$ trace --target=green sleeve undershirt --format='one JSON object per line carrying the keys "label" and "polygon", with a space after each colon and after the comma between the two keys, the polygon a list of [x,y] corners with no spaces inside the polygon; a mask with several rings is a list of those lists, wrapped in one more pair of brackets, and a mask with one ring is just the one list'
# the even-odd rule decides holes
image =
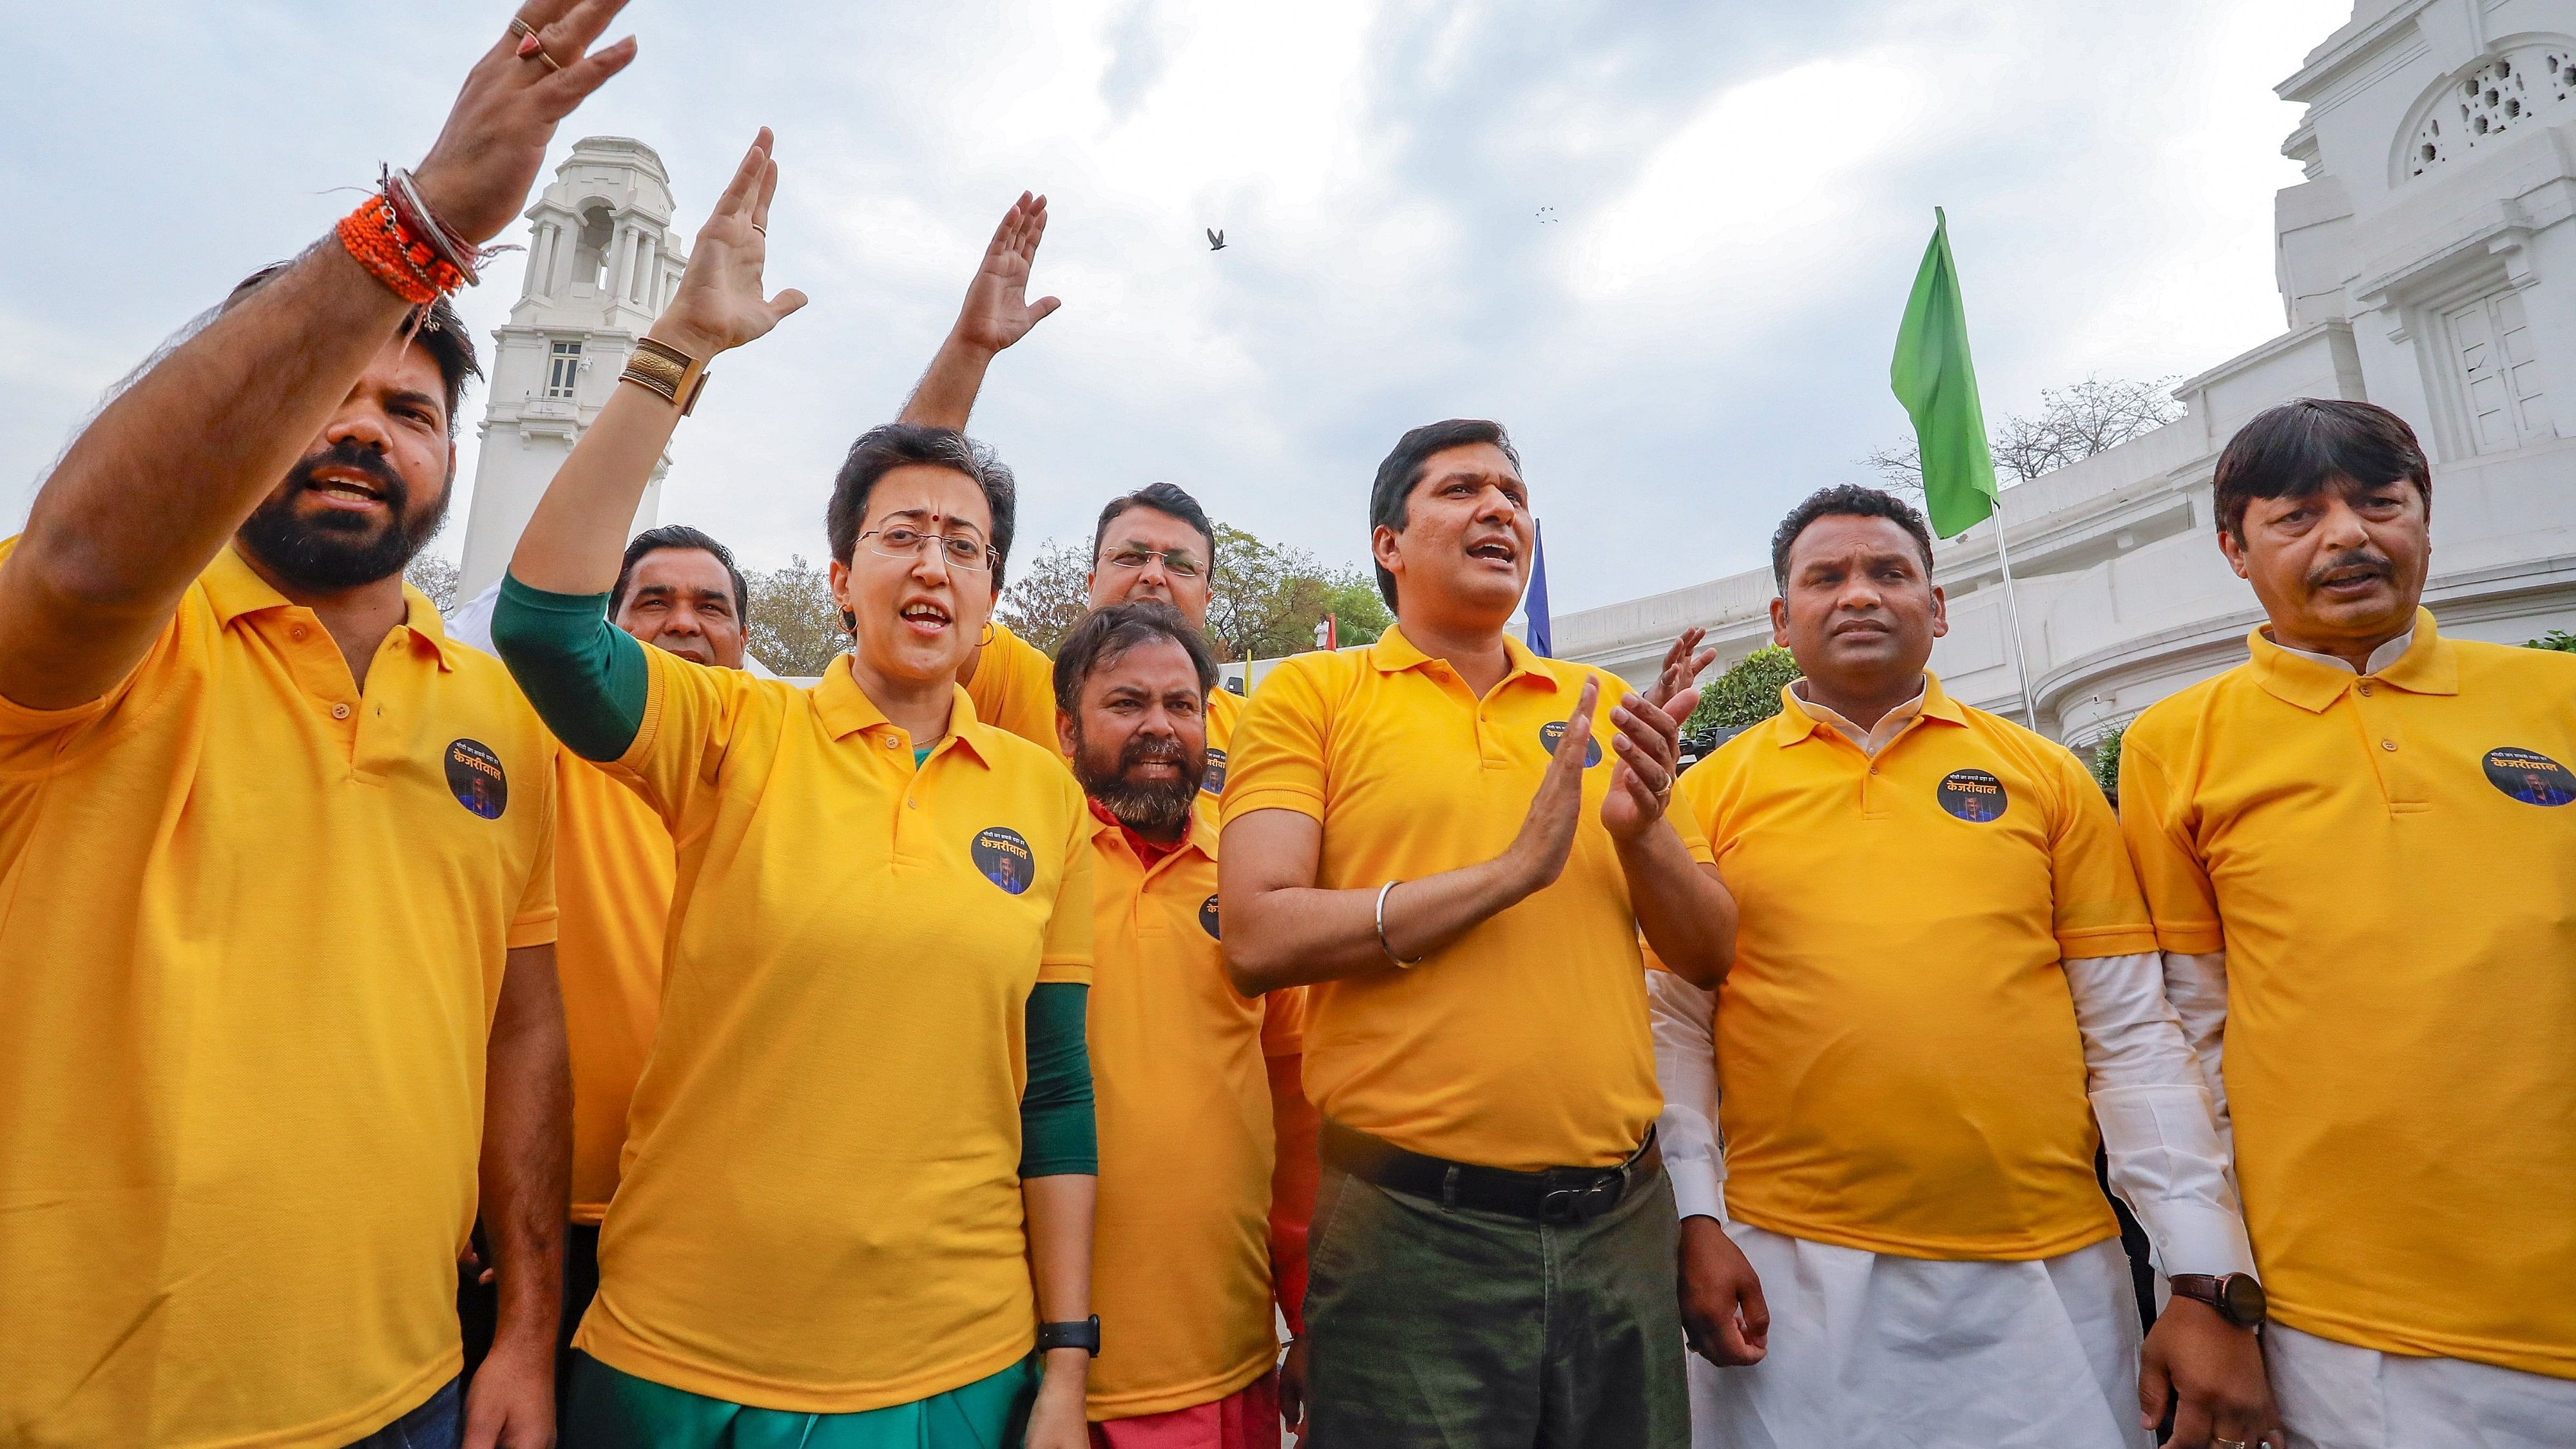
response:
{"label": "green sleeve undershirt", "polygon": [[[643,645],[606,619],[607,594],[569,595],[534,589],[505,574],[491,625],[494,647],[550,731],[583,758],[605,762],[624,756],[640,730],[648,699],[648,670]],[[1093,1087],[1085,1031],[1088,986],[1048,981],[1034,986],[1024,1010],[1028,1076],[1021,1106],[1023,1144],[1021,1177],[1097,1173],[1097,1148]]]}
{"label": "green sleeve undershirt", "polygon": [[1023,1179],[1054,1175],[1097,1175],[1098,1160],[1092,1075],[1087,1052],[1085,1025],[1088,985],[1066,982],[1040,982],[1033,988],[1026,1007],[1027,1084],[1021,1103],[1023,1142],[1020,1175]]}
{"label": "green sleeve undershirt", "polygon": [[491,625],[493,646],[545,724],[563,744],[585,759],[603,763],[621,758],[633,743],[643,721],[649,690],[645,646],[606,619],[607,593],[573,596],[534,589],[505,573]]}

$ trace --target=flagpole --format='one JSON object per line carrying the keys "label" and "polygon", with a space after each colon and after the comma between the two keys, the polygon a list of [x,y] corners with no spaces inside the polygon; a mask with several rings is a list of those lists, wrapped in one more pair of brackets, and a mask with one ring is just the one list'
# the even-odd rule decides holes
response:
{"label": "flagpole", "polygon": [[1998,490],[1992,515],[2011,638],[2014,670],[2024,705],[2027,724],[2034,732],[2039,732],[2039,723],[2027,676],[2021,623],[2005,537],[2005,520]]}

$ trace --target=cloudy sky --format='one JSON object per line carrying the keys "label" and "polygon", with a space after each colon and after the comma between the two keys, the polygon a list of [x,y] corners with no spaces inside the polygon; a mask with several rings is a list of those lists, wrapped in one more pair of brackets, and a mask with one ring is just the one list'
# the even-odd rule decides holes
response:
{"label": "cloudy sky", "polygon": [[[815,299],[770,338],[730,358],[678,440],[662,518],[705,524],[761,567],[820,552],[823,490],[850,438],[893,412],[942,334],[995,218],[1023,186],[1047,192],[1053,218],[1036,281],[1066,305],[999,364],[974,426],[1020,474],[1025,541],[1084,533],[1105,496],[1162,477],[1190,486],[1218,517],[1341,563],[1364,559],[1366,480],[1404,427],[1449,415],[1504,419],[1525,453],[1560,613],[1753,567],[1780,512],[1907,427],[1884,379],[1896,321],[1938,203],[1948,209],[1990,418],[2033,407],[2048,384],[2199,372],[2282,329],[2270,250],[2271,194],[2299,177],[2277,148],[2299,116],[2269,90],[2351,12],[2348,0],[2164,0],[2138,7],[2037,0],[1533,0],[1486,4],[1313,0],[1295,6],[1131,0],[702,4],[636,0],[612,33],[637,32],[641,58],[558,133],[636,135],[665,156],[690,230],[757,125],[778,129],[784,182],[772,225],[771,280]],[[15,530],[42,472],[103,389],[244,273],[321,235],[383,161],[416,162],[505,9],[471,0],[407,7],[233,3],[51,7],[16,15],[0,87],[0,531]],[[518,292],[515,257],[464,308],[486,334]],[[462,538],[463,498],[439,550]]]}

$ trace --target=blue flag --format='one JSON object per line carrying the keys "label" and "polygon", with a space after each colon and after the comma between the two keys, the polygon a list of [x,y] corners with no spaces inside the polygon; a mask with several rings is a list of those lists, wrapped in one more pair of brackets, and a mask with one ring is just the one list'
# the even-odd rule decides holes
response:
{"label": "blue flag", "polygon": [[1534,541],[1533,567],[1525,598],[1527,627],[1525,643],[1539,657],[1553,657],[1552,635],[1544,559],[1543,530],[1534,519],[1533,525]]}

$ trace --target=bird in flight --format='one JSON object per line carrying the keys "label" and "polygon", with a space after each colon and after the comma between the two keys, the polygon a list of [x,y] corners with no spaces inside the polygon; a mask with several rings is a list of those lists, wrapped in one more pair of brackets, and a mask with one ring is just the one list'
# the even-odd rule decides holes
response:
{"label": "bird in flight", "polygon": [[1226,244],[1224,231],[1217,229],[1207,229],[1206,234],[1212,251],[1225,249]]}
{"label": "bird in flight", "polygon": [[1540,224],[1546,224],[1558,221],[1562,219],[1553,213],[1557,210],[1551,206],[1543,206],[1538,209],[1536,216]]}

